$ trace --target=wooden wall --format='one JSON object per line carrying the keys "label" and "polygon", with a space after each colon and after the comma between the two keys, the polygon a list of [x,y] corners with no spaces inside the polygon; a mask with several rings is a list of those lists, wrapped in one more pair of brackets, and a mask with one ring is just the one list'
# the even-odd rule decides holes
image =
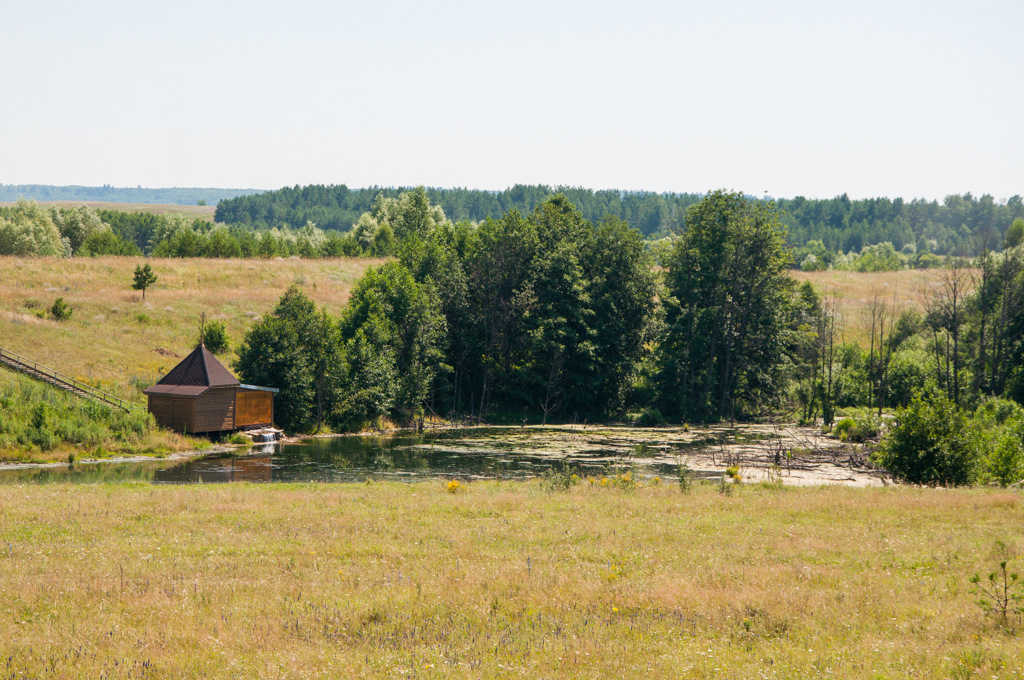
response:
{"label": "wooden wall", "polygon": [[193,420],[193,412],[195,404],[195,399],[162,395],[149,395],[148,400],[149,410],[154,416],[158,424],[176,430],[186,432],[194,431],[191,427]]}
{"label": "wooden wall", "polygon": [[229,431],[235,429],[235,387],[227,388],[212,388],[195,399],[195,406],[193,426],[189,431],[199,433]]}
{"label": "wooden wall", "polygon": [[268,426],[273,424],[273,393],[259,390],[237,389],[236,395],[235,428],[254,426]]}

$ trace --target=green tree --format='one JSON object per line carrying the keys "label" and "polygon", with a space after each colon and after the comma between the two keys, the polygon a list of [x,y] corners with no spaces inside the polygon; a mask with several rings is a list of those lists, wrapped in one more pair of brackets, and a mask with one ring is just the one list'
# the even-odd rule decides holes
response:
{"label": "green tree", "polygon": [[964,413],[943,391],[932,389],[918,393],[907,407],[898,410],[889,432],[883,439],[877,453],[877,461],[899,481],[934,486],[953,486],[970,484],[975,481],[979,470],[979,444],[977,434]]}
{"label": "green tree", "polygon": [[148,262],[143,265],[137,265],[134,272],[132,287],[135,290],[141,290],[143,294],[143,300],[145,300],[145,293],[147,288],[151,286],[157,281],[157,277]]}
{"label": "green tree", "polygon": [[293,284],[281,297],[272,313],[261,318],[250,328],[238,349],[234,367],[243,382],[277,387],[280,391],[275,402],[275,419],[285,430],[307,432],[321,427],[327,410],[334,401],[339,369],[342,359],[334,334],[334,326],[325,310],[318,311],[314,303]]}
{"label": "green tree", "polygon": [[[435,375],[443,368],[443,348],[446,326],[431,286],[417,284],[411,273],[400,262],[390,262],[378,268],[370,268],[355,286],[338,325],[349,366],[345,389],[354,393],[379,393],[386,396],[394,395],[391,413],[399,422],[408,423],[418,416],[426,404]],[[340,413],[339,417],[350,421],[372,414],[365,413]],[[368,352],[378,354],[379,360],[367,360]],[[372,378],[369,385],[361,381]]]}
{"label": "green tree", "polygon": [[201,332],[200,343],[204,344],[207,349],[214,354],[222,354],[228,351],[230,345],[226,330],[225,325],[222,321],[212,321],[205,324]]}
{"label": "green tree", "polygon": [[661,411],[689,420],[702,421],[731,417],[772,404],[782,393],[785,380],[779,371],[784,349],[782,340],[792,282],[782,273],[789,260],[778,215],[770,203],[749,200],[740,193],[713,192],[686,213],[687,232],[675,243],[666,274],[666,332],[660,346],[658,359]]}

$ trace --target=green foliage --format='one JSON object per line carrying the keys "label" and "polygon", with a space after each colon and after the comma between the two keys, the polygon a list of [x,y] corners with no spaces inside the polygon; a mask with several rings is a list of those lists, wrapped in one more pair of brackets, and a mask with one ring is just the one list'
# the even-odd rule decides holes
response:
{"label": "green foliage", "polygon": [[791,300],[791,281],[782,273],[789,259],[777,213],[771,205],[749,200],[739,193],[714,192],[687,213],[688,230],[676,243],[666,274],[666,332],[659,349],[658,406],[665,414],[690,420],[705,421],[756,412],[774,402],[783,394],[783,333]]}
{"label": "green foliage", "polygon": [[665,421],[664,417],[658,409],[651,406],[643,411],[637,420],[637,424],[643,427],[654,427],[664,425]]}
{"label": "green foliage", "polygon": [[334,335],[334,325],[325,310],[317,311],[314,303],[294,284],[284,293],[272,313],[261,318],[249,329],[237,351],[237,358],[233,365],[241,382],[279,388],[275,401],[275,421],[283,429],[294,432],[307,432],[320,428],[329,410],[334,403],[341,357]]}
{"label": "green foliage", "polygon": [[2,372],[0,376],[0,451],[19,450],[49,451],[64,446],[88,449],[129,450],[140,445],[144,439],[156,427],[152,417],[141,408],[128,413],[73,396],[50,386],[23,376]]}
{"label": "green foliage", "polygon": [[982,480],[994,482],[1004,487],[1018,483],[1024,479],[1024,408],[1012,401],[995,398],[983,402],[975,412],[972,418],[973,426],[979,434],[979,448],[983,461]]}
{"label": "green foliage", "polygon": [[897,411],[894,424],[882,441],[877,453],[877,461],[899,481],[916,484],[954,486],[970,484],[978,478],[980,465],[977,434],[966,415],[955,406],[944,393],[933,389],[917,394],[908,406]]}
{"label": "green foliage", "polygon": [[215,354],[222,354],[228,351],[230,345],[226,330],[225,325],[222,321],[211,321],[204,326],[200,340],[206,347],[209,351]]}
{"label": "green foliage", "polygon": [[383,401],[390,404],[390,413],[400,422],[409,424],[427,398],[435,376],[442,367],[444,338],[447,332],[445,320],[429,287],[417,283],[411,274],[400,262],[390,262],[379,268],[370,268],[355,287],[339,322],[339,335],[348,364],[343,392],[360,395],[358,400],[343,401],[337,416],[347,422],[373,419],[375,409],[367,410],[366,390],[383,397],[394,397]]}
{"label": "green foliage", "polygon": [[1019,578],[1017,573],[1007,571],[1007,561],[1003,560],[999,565],[997,570],[989,573],[986,580],[982,580],[979,574],[975,573],[968,581],[974,585],[972,592],[981,596],[977,601],[978,605],[987,612],[1000,615],[1003,625],[1008,624],[1008,615],[1013,614],[1021,614],[1023,610],[1021,604],[1024,599],[1024,591],[1017,582]]}
{"label": "green foliage", "polygon": [[69,320],[73,313],[73,308],[64,301],[63,297],[57,297],[50,309],[50,313],[55,320],[61,322]]}
{"label": "green foliage", "polygon": [[846,416],[834,425],[833,434],[843,441],[862,443],[878,436],[881,429],[880,419],[871,412],[864,409],[853,417]]}
{"label": "green foliage", "polygon": [[145,300],[145,292],[147,288],[151,286],[157,281],[157,278],[148,262],[143,265],[137,265],[134,271],[132,286],[133,290],[141,290],[143,294],[143,300]]}
{"label": "green foliage", "polygon": [[687,493],[691,490],[695,476],[693,471],[685,457],[680,456],[677,463],[678,486],[681,492]]}
{"label": "green foliage", "polygon": [[553,466],[542,475],[541,484],[546,490],[554,492],[567,491],[580,483],[581,479],[578,473],[569,466],[564,464],[557,468]]}
{"label": "green foliage", "polygon": [[51,212],[42,209],[33,201],[19,200],[14,207],[0,207],[0,255],[41,256],[57,256],[66,257],[72,254],[71,243],[62,236],[58,227],[54,224]]}

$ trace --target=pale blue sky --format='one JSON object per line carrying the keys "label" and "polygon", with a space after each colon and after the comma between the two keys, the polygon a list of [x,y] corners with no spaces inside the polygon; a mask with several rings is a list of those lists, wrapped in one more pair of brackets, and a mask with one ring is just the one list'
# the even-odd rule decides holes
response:
{"label": "pale blue sky", "polygon": [[784,197],[876,196],[941,198],[950,193],[991,193],[998,199],[1024,193],[1024,48],[1019,39],[1024,13],[1021,0],[845,2],[538,2],[224,2],[0,1],[3,92],[0,109],[0,183],[278,188],[298,184],[462,186],[498,190],[517,183],[694,192],[720,188]]}

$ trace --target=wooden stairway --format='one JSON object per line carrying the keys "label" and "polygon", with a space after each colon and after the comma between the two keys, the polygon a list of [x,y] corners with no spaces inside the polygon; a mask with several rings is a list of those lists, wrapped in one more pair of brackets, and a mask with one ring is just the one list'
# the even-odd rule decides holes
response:
{"label": "wooden stairway", "polygon": [[93,400],[128,412],[141,407],[92,387],[73,378],[19,355],[0,348],[0,364],[61,389],[76,396]]}

